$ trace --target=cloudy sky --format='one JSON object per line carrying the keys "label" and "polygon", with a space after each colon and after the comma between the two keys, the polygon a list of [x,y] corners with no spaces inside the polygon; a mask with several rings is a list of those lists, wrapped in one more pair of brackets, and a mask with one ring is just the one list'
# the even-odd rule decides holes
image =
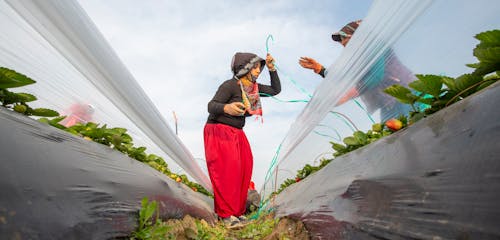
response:
{"label": "cloudy sky", "polygon": [[[174,130],[173,111],[177,114],[179,136],[204,169],[203,129],[207,116],[207,103],[213,96],[219,84],[231,77],[230,62],[234,52],[252,52],[264,57],[266,52],[266,39],[270,33],[275,41],[268,41],[269,51],[275,58],[279,67],[283,90],[278,97],[283,100],[306,99],[305,95],[294,87],[290,80],[296,81],[311,94],[322,79],[308,70],[302,69],[298,64],[298,57],[303,56],[310,56],[327,65],[331,64],[340,54],[342,47],[331,40],[330,34],[350,21],[362,18],[366,15],[371,4],[371,0],[347,1],[333,0],[317,1],[171,1],[150,0],[146,1],[118,0],[100,1],[96,0],[80,0],[80,4],[151,99],[170,125]],[[285,103],[266,98],[263,102],[264,117],[263,122],[248,118],[244,129],[250,141],[254,155],[254,180],[258,187],[262,184],[267,170],[279,144],[286,134],[290,126],[305,104],[301,103]],[[257,81],[269,84],[269,76],[265,71]]]}

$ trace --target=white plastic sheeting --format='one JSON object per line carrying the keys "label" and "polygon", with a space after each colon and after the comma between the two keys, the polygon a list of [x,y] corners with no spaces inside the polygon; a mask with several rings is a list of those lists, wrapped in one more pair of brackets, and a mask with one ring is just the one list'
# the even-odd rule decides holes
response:
{"label": "white plastic sheeting", "polygon": [[[32,104],[54,109],[65,115],[74,104],[92,105],[95,111],[92,122],[107,124],[111,127],[124,127],[128,129],[136,144],[148,147],[147,153],[162,154],[154,150],[161,149],[195,180],[211,191],[210,181],[200,168],[189,151],[171,129],[131,74],[119,59],[80,6],[76,1],[49,1],[9,0],[0,2],[0,28],[2,32],[0,39],[0,65],[13,69],[35,79],[38,83],[18,90],[34,94],[40,99]],[[166,161],[175,172],[177,166],[171,162]]]}
{"label": "white plastic sheeting", "polygon": [[[498,18],[499,3],[494,1],[415,1],[385,0],[375,2],[340,57],[328,68],[326,78],[316,89],[311,100],[297,118],[281,145],[275,163],[270,167],[263,190],[263,197],[278,189],[286,178],[294,179],[296,174],[305,164],[318,165],[321,158],[331,159],[333,151],[330,141],[341,143],[343,138],[351,135],[357,129],[365,131],[371,128],[372,123],[380,122],[388,118],[408,113],[408,109],[390,107],[392,103],[374,101],[365,94],[369,93],[373,97],[382,96],[392,98],[381,91],[386,83],[380,76],[395,74],[397,78],[395,84],[405,85],[411,81],[413,74],[428,74],[445,75],[453,77],[473,71],[464,64],[477,62],[472,55],[472,50],[477,42],[474,38],[475,34],[500,27],[500,18]],[[354,86],[360,91],[360,96],[341,105],[337,102]]]}

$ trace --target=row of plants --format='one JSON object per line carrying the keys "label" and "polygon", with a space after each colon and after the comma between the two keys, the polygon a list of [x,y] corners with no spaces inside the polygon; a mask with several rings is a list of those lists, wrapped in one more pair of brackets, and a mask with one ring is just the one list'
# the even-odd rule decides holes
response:
{"label": "row of plants", "polygon": [[37,120],[42,122],[88,140],[93,141],[108,146],[125,154],[132,158],[145,163],[176,181],[185,184],[193,190],[211,197],[211,193],[197,183],[189,181],[185,174],[178,174],[171,172],[163,158],[153,154],[146,154],[146,147],[138,147],[134,146],[132,137],[127,133],[127,129],[123,128],[108,128],[106,124],[101,126],[97,123],[89,122],[84,124],[78,123],[69,127],[65,126],[59,123],[67,117],[61,115],[56,111],[45,108],[32,108],[27,104],[38,99],[34,95],[27,93],[16,93],[9,90],[11,88],[20,87],[36,83],[36,81],[22,74],[10,69],[4,67],[0,67],[0,103],[6,108],[28,116],[35,116],[42,117]]}
{"label": "row of plants", "polygon": [[480,33],[475,36],[480,42],[473,50],[473,55],[478,59],[477,63],[467,65],[475,70],[471,73],[467,73],[455,78],[438,75],[426,75],[416,74],[417,80],[407,84],[409,88],[399,85],[393,85],[385,89],[384,92],[395,98],[401,103],[410,105],[412,110],[406,115],[401,115],[397,118],[391,119],[383,123],[379,123],[373,124],[371,129],[365,132],[359,131],[355,131],[352,136],[349,136],[343,139],[343,143],[330,142],[334,151],[332,159],[322,159],[318,166],[312,166],[307,164],[300,170],[298,170],[295,179],[287,179],[281,184],[279,189],[271,194],[271,196],[278,194],[287,187],[301,180],[324,167],[336,157],[341,156],[387,136],[420,120],[485,88],[494,83],[500,79],[500,30],[493,30]]}
{"label": "row of plants", "polygon": [[[270,235],[277,224],[279,220],[268,214],[263,214],[257,219],[250,222],[242,228],[238,229],[228,229],[221,221],[214,225],[210,225],[206,221],[192,218],[187,216],[180,220],[176,220],[172,219],[167,221],[162,221],[159,217],[159,209],[156,201],[150,201],[145,197],[141,203],[141,208],[139,211],[139,223],[136,229],[131,235],[131,239],[143,240],[162,239],[195,239],[199,240],[226,239],[261,239]],[[280,239],[289,239],[294,236],[286,236],[286,233],[283,233]]]}

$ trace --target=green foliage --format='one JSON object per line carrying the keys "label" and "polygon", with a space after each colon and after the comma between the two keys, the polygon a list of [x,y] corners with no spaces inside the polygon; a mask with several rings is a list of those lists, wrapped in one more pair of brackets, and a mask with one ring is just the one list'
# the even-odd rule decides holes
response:
{"label": "green foliage", "polygon": [[[270,214],[261,214],[258,218],[247,223],[244,227],[237,229],[229,229],[221,222],[214,225],[210,225],[203,220],[195,219],[188,217],[177,220],[163,222],[158,219],[151,221],[152,214],[146,215],[150,213],[154,213],[154,207],[142,204],[144,205],[140,211],[139,225],[136,231],[132,234],[131,239],[186,239],[209,240],[240,239],[263,239],[271,234],[279,221],[279,219]],[[283,233],[279,236],[291,237],[287,233]],[[148,221],[148,216],[151,216]],[[143,215],[140,214],[144,211]]]}
{"label": "green foliage", "polygon": [[207,224],[202,223],[202,222],[198,220],[194,223],[196,224],[197,230],[196,234],[191,234],[194,235],[191,239],[204,240],[224,239],[228,232],[226,228],[222,225],[217,225],[213,227],[212,227]]}
{"label": "green foliage", "polygon": [[179,177],[182,183],[190,187],[194,191],[199,192],[211,197],[211,193],[198,183],[191,182],[185,174],[179,175],[174,174],[173,175],[164,159],[156,155],[146,153],[146,147],[134,147],[132,137],[127,133],[127,129],[123,128],[109,128],[105,125],[101,126],[97,123],[89,122],[85,124],[79,123],[70,127],[66,127],[58,123],[66,117],[62,116],[51,120],[46,118],[40,118],[39,121],[71,133],[74,135],[108,146],[125,154],[132,158],[145,163],[156,170],[175,180]]}
{"label": "green foliage", "polygon": [[[448,106],[490,85],[499,79],[498,71],[500,70],[500,30],[495,30],[479,33],[476,37],[480,42],[472,52],[480,62],[466,65],[475,69],[474,73],[464,74],[456,78],[433,75],[416,75],[417,80],[408,85],[414,91],[399,85],[394,85],[385,89],[384,92],[392,96],[401,102],[412,106],[413,110],[409,114],[409,120],[410,124],[415,122]],[[425,109],[420,109],[417,102],[431,106]]]}
{"label": "green foliage", "polygon": [[242,229],[237,231],[234,231],[231,235],[237,238],[238,239],[261,239],[271,234],[274,228],[277,224],[279,220],[278,218],[273,218],[269,216],[264,216],[252,222],[247,225]]}
{"label": "green foliage", "polygon": [[19,113],[29,116],[54,117],[59,116],[59,113],[53,110],[44,108],[38,108],[34,109],[25,103],[34,101],[38,99],[34,95],[27,93],[15,93],[8,90],[7,88],[11,88],[20,87],[36,83],[34,80],[22,74],[8,68],[0,67],[0,101],[3,107],[14,110]]}
{"label": "green foliage", "polygon": [[[361,131],[354,131],[353,136],[349,136],[343,139],[343,142],[345,145],[339,143],[331,142],[332,148],[336,151],[333,155],[334,157],[338,157],[362,147],[379,139],[384,136],[390,135],[392,133],[384,127],[381,123],[377,123],[372,125],[372,129],[369,130],[365,133]],[[406,120],[404,116],[399,118],[402,120],[404,126],[406,124]]]}
{"label": "green foliage", "polygon": [[34,80],[22,74],[10,69],[4,67],[0,67],[0,89],[12,88],[19,87],[27,85],[37,83]]}
{"label": "green foliage", "polygon": [[487,31],[476,35],[475,38],[479,40],[480,42],[476,47],[473,52],[474,56],[479,60],[479,63],[472,64],[468,64],[468,66],[476,69],[473,74],[478,75],[485,75],[491,73],[500,69],[500,30],[493,30],[491,31]]}
{"label": "green foliage", "polygon": [[295,183],[300,181],[315,172],[321,169],[333,160],[331,159],[321,159],[320,164],[317,166],[312,166],[308,164],[305,165],[302,169],[298,170],[295,179],[287,179],[281,184],[279,189],[271,194],[272,195],[278,194],[282,191],[287,187]]}
{"label": "green foliage", "polygon": [[[413,82],[409,84],[410,87],[417,91],[422,93],[426,93],[433,96],[437,98],[441,95],[442,81],[443,76],[429,75],[422,75],[418,74],[416,75],[419,80]],[[420,99],[417,95],[415,99]]]}
{"label": "green foliage", "polygon": [[[149,202],[148,198],[144,197],[141,202],[141,208],[139,212],[139,223],[136,231],[132,233],[131,239],[146,240],[165,239],[170,227],[164,224],[159,217],[159,210],[158,205],[156,201]],[[153,216],[155,212],[157,213],[155,219]]]}

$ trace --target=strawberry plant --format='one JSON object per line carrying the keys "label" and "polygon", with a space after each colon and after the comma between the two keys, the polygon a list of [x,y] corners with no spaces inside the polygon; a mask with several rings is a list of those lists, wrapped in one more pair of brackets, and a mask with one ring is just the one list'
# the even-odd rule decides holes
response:
{"label": "strawberry plant", "polygon": [[127,129],[123,128],[108,128],[107,125],[99,126],[100,125],[92,122],[85,123],[87,124],[78,123],[70,127],[66,127],[58,123],[66,117],[62,116],[51,120],[44,118],[38,119],[40,121],[66,131],[77,136],[108,146],[125,154],[132,158],[145,163],[156,170],[166,175],[176,181],[181,182],[189,187],[194,191],[199,192],[208,196],[212,195],[204,188],[200,184],[189,181],[186,175],[177,175],[172,173],[164,159],[156,155],[146,153],[146,147],[134,147],[132,137],[127,133]]}
{"label": "strawberry plant", "polygon": [[[143,198],[141,202],[141,208],[139,211],[139,223],[137,229],[132,234],[131,240],[132,239],[144,240],[149,239],[165,239],[166,235],[169,231],[170,227],[164,224],[159,217],[159,210],[157,202],[153,201],[149,202],[147,198]],[[155,218],[153,218],[155,212],[157,213]]]}
{"label": "strawberry plant", "polygon": [[[475,68],[474,72],[465,74],[455,78],[433,75],[415,75],[419,79],[412,82],[408,85],[413,91],[400,85],[393,85],[385,89],[384,92],[394,97],[400,102],[412,105],[412,110],[409,114],[409,120],[410,124],[415,122],[448,106],[492,84],[500,79],[500,30],[493,30],[478,34],[476,37],[480,42],[473,51],[473,55],[480,61],[474,64],[467,64],[470,68]],[[424,109],[420,107],[422,103],[430,107]]]}
{"label": "strawberry plant", "polygon": [[[385,126],[380,123],[372,124],[372,128],[366,132],[359,131],[355,131],[352,136],[349,136],[343,139],[343,144],[333,142],[329,142],[332,144],[332,148],[335,150],[334,157],[338,157],[347,153],[355,150],[375,141],[383,137],[391,134],[395,130],[386,129]],[[402,126],[406,121],[406,117],[400,115],[400,119],[392,119],[387,122],[397,121]]]}
{"label": "strawberry plant", "polygon": [[280,186],[280,187],[277,191],[272,193],[271,196],[277,194],[278,194],[282,191],[288,186],[300,181],[308,176],[313,173],[319,170],[328,164],[333,159],[322,159],[319,165],[317,166],[312,166],[308,164],[307,164],[300,170],[298,170],[296,175],[294,179],[286,179]]}
{"label": "strawberry plant", "polygon": [[8,90],[8,88],[13,88],[20,87],[36,83],[34,80],[22,74],[10,69],[4,67],[0,67],[0,102],[2,106],[6,108],[11,109],[17,112],[28,116],[32,116],[53,117],[59,116],[59,113],[53,110],[45,108],[32,108],[26,103],[34,101],[38,99],[33,95],[28,93],[15,93]]}

